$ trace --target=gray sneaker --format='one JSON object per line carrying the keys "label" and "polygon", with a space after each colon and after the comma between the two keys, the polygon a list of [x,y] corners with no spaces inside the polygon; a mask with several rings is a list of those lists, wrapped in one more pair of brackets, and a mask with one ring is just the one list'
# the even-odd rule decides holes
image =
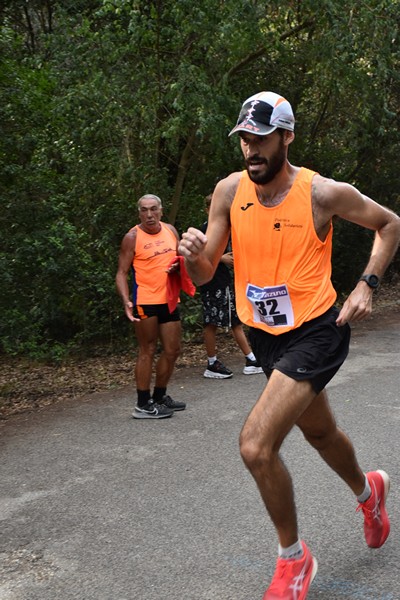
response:
{"label": "gray sneaker", "polygon": [[168,395],[164,395],[162,399],[161,405],[166,407],[172,410],[173,411],[180,411],[185,410],[186,406],[186,403],[174,400]]}
{"label": "gray sneaker", "polygon": [[174,411],[166,406],[159,404],[155,403],[153,400],[149,400],[146,405],[142,406],[143,407],[136,406],[133,413],[132,412],[132,417],[136,419],[158,419],[167,418],[172,416]]}

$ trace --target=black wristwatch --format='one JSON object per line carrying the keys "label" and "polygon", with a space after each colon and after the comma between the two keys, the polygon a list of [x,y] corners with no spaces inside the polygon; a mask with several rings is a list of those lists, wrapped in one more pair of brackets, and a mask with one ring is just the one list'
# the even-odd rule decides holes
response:
{"label": "black wristwatch", "polygon": [[365,274],[360,277],[359,281],[365,281],[369,287],[373,289],[377,289],[379,287],[380,281],[378,276],[374,274]]}

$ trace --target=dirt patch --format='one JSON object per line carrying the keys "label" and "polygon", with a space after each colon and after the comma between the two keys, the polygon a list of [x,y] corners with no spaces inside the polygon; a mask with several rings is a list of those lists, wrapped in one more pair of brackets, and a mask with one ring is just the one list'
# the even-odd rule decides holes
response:
{"label": "dirt patch", "polygon": [[[19,358],[6,358],[0,359],[0,419],[6,419],[13,415],[29,411],[33,411],[58,402],[81,397],[88,394],[122,388],[134,382],[134,368],[135,352],[133,350],[122,354],[89,358],[82,360],[69,360],[61,365],[48,365]],[[202,339],[183,343],[182,353],[176,364],[176,370],[202,365],[205,361],[205,352]],[[230,333],[220,332],[218,336],[218,347],[222,356],[229,356],[230,353],[239,352]]]}
{"label": "dirt patch", "polygon": [[[128,352],[121,355],[105,356],[80,360],[70,360],[62,365],[56,366],[45,365],[22,359],[3,358],[0,362],[0,419],[6,419],[15,414],[37,410],[48,405],[96,392],[102,392],[124,387],[133,382],[134,352]],[[369,320],[354,324],[354,333],[375,329],[385,328],[394,323],[400,323],[400,284],[383,287],[376,295],[373,315]],[[182,353],[177,363],[176,369],[203,366],[205,359],[205,350],[201,339],[183,344]],[[218,349],[221,357],[237,356],[239,351],[230,333],[221,331],[218,335]]]}

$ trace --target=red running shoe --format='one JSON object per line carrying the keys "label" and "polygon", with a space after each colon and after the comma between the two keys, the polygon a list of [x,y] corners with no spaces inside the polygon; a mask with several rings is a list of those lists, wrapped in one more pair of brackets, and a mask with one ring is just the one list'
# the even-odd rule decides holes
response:
{"label": "red running shoe", "polygon": [[390,486],[390,480],[388,474],[382,470],[366,473],[372,492],[370,498],[363,503],[359,504],[357,511],[362,510],[364,517],[364,532],[367,545],[372,548],[378,548],[382,546],[388,537],[390,530],[390,524],[385,505]]}
{"label": "red running shoe", "polygon": [[296,560],[278,558],[275,573],[270,586],[266,591],[262,600],[303,600],[307,597],[308,589],[316,574],[318,566],[316,560],[312,555],[305,543],[302,542],[304,553],[300,559]]}

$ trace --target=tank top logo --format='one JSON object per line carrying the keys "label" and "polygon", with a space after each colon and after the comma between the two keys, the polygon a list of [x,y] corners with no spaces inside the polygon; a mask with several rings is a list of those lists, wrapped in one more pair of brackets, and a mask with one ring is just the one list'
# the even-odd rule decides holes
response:
{"label": "tank top logo", "polygon": [[152,241],[147,243],[143,245],[143,248],[146,249],[152,248],[155,245],[157,247],[165,244],[165,241],[163,240],[158,240],[154,242]]}
{"label": "tank top logo", "polygon": [[155,242],[149,242],[145,244],[144,244],[143,248],[146,250],[151,250],[152,248],[152,254],[147,257],[149,259],[153,258],[153,257],[157,256],[171,252],[176,252],[176,249],[168,246],[159,249],[160,246],[165,246],[166,243],[165,240],[159,240]]}

